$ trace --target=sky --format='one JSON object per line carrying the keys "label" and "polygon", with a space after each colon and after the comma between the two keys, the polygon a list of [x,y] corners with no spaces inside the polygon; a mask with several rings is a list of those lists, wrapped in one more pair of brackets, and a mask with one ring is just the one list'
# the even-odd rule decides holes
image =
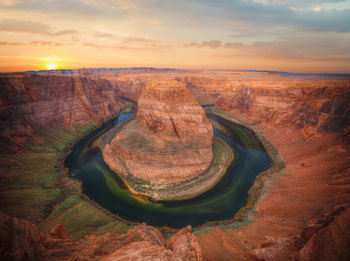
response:
{"label": "sky", "polygon": [[305,73],[350,73],[350,0],[203,0],[13,0],[0,0],[0,72],[65,68],[126,67],[159,67],[193,69],[271,70]]}

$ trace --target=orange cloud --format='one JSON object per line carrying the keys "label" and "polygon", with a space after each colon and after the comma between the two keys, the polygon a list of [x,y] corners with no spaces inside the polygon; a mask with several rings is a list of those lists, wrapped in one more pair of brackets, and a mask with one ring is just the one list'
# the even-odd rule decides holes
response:
{"label": "orange cloud", "polygon": [[12,42],[2,41],[1,40],[0,45],[5,46],[21,46],[25,45],[42,46],[63,46],[64,44],[56,42],[50,41],[39,41],[21,42]]}
{"label": "orange cloud", "polygon": [[39,22],[28,21],[16,20],[9,19],[5,19],[0,22],[0,31],[3,32],[17,32],[33,34],[39,34],[51,36],[73,35],[79,33],[75,30],[63,30],[53,31],[51,27],[49,25]]}

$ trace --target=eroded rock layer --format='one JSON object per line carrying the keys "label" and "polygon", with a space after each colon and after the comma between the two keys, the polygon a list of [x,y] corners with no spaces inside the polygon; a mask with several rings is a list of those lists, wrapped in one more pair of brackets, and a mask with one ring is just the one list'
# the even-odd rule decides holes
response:
{"label": "eroded rock layer", "polygon": [[207,169],[210,165],[213,157],[212,148],[213,129],[206,117],[205,112],[193,95],[184,85],[173,79],[164,78],[150,81],[141,96],[138,103],[137,121],[129,122],[111,142],[105,146],[103,154],[105,161],[113,171],[126,175],[131,174],[138,178],[145,179],[160,184],[176,183],[193,178]]}
{"label": "eroded rock layer", "polygon": [[57,76],[53,75],[47,76],[24,74],[14,74],[10,75],[5,75],[0,77],[1,94],[0,97],[0,118],[1,122],[0,131],[0,144],[1,150],[9,150],[16,151],[20,150],[23,143],[29,138],[33,136],[33,131],[41,126],[60,127],[73,127],[79,124],[85,124],[91,122],[103,122],[118,114],[120,110],[122,101],[118,97],[111,84],[106,80],[94,79],[77,77]]}
{"label": "eroded rock layer", "polygon": [[211,126],[206,117],[205,112],[196,99],[186,87],[186,85],[174,80],[165,79],[150,81],[145,90],[138,101],[138,105],[137,120],[143,124],[147,128],[162,136],[162,138],[178,141],[187,144],[191,144],[195,146],[207,147],[211,147],[213,131]]}
{"label": "eroded rock layer", "polygon": [[341,131],[350,124],[350,90],[345,81],[337,83],[333,82],[319,81],[319,86],[316,85],[316,79],[312,86],[302,87],[290,85],[283,88],[276,86],[268,88],[262,88],[258,86],[238,88],[233,86],[226,87],[225,91],[220,95],[216,101],[216,107],[229,112],[238,117],[244,117],[245,120],[251,122],[265,122],[274,126],[292,126],[305,131],[323,132],[330,131],[336,132]]}

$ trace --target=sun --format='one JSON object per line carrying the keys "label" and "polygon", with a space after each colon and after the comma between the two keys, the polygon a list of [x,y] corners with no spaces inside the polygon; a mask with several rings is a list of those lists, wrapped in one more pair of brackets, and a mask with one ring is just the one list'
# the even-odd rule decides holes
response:
{"label": "sun", "polygon": [[50,63],[46,65],[46,68],[49,70],[54,70],[59,66],[54,63]]}

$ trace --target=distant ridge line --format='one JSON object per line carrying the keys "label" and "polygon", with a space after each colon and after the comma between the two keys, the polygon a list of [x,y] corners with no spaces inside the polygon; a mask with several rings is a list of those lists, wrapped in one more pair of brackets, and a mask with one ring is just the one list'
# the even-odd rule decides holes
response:
{"label": "distant ridge line", "polygon": [[217,71],[218,72],[222,71],[253,72],[259,72],[264,73],[277,74],[283,76],[318,76],[339,77],[343,77],[347,78],[350,77],[350,74],[334,73],[296,73],[280,71],[256,70],[242,70],[220,69],[210,69],[206,70],[194,69],[189,69],[167,68],[145,67],[116,67],[112,68],[102,67],[95,68],[85,68],[67,69],[45,70],[35,70],[16,72],[0,72],[0,74],[20,73],[39,74],[63,74],[68,75],[66,74],[73,75],[77,72],[82,72],[92,70],[96,70],[96,72],[109,71],[109,72],[116,71],[137,71],[141,70],[162,71],[195,72],[213,72]]}

